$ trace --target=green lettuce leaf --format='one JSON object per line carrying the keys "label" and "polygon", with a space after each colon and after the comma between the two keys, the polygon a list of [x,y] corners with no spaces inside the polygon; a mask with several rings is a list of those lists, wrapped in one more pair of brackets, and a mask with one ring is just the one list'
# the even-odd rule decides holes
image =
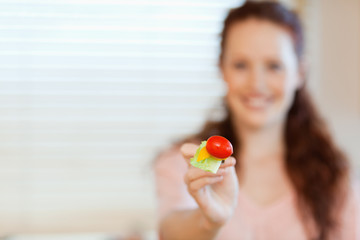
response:
{"label": "green lettuce leaf", "polygon": [[195,167],[214,173],[216,173],[221,164],[221,161],[219,161],[212,157],[207,158],[199,162],[197,160],[199,154],[201,149],[206,146],[206,142],[208,141],[202,141],[193,158],[191,158],[190,163]]}

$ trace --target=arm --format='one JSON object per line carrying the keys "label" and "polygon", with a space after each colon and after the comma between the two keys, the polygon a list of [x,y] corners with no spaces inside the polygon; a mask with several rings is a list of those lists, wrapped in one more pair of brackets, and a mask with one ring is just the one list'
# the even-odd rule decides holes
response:
{"label": "arm", "polygon": [[176,240],[180,240],[184,239],[193,240],[206,240],[215,239],[220,227],[207,221],[202,212],[198,209],[182,210],[174,211],[166,216],[160,223],[160,234],[162,240],[169,240],[167,239]]}
{"label": "arm", "polygon": [[[194,167],[187,165],[184,158],[188,160],[195,153],[197,146],[188,146],[182,149],[183,158],[178,150],[176,155],[181,157],[175,157],[171,154],[161,158],[157,165],[156,170],[157,189],[160,214],[160,232],[162,239],[166,240],[171,239],[197,239],[215,239],[220,229],[232,215],[236,204],[238,186],[234,168],[235,162],[235,158],[229,158],[221,166],[217,174],[210,173]],[[180,162],[185,165],[175,165]]]}

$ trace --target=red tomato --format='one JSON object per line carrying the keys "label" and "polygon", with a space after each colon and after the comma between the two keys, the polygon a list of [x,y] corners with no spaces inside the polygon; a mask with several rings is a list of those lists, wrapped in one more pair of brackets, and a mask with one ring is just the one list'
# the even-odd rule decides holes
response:
{"label": "red tomato", "polygon": [[206,150],[213,156],[221,159],[226,158],[232,155],[233,151],[233,149],[232,145],[229,140],[221,136],[211,136],[207,141],[206,146]]}

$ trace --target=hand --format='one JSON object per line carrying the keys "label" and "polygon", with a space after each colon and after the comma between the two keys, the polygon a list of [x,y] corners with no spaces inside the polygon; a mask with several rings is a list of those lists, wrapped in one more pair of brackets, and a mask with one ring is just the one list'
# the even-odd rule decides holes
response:
{"label": "hand", "polygon": [[235,158],[231,157],[227,158],[223,164],[220,167],[216,174],[194,167],[190,163],[190,158],[194,156],[198,147],[196,144],[185,144],[181,146],[181,151],[185,159],[188,163],[189,167],[184,179],[190,194],[195,199],[207,222],[211,226],[222,226],[233,214],[237,203],[238,191],[238,181],[234,166],[236,162]]}

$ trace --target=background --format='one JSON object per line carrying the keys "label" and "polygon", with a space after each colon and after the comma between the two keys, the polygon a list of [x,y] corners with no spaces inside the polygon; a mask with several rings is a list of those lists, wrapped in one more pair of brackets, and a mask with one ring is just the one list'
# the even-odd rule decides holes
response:
{"label": "background", "polygon": [[[225,91],[217,66],[219,34],[225,14],[229,8],[243,2],[232,0],[65,0],[0,0],[0,235],[5,239],[109,239],[115,236],[120,240],[135,232],[145,239],[156,239],[156,203],[151,164],[157,153],[178,139],[196,131],[208,117],[217,117],[221,112],[219,102]],[[325,117],[339,145],[346,151],[352,162],[355,174],[360,166],[360,0],[289,0],[282,2],[300,12],[306,31],[309,72],[308,85],[322,113]]]}

